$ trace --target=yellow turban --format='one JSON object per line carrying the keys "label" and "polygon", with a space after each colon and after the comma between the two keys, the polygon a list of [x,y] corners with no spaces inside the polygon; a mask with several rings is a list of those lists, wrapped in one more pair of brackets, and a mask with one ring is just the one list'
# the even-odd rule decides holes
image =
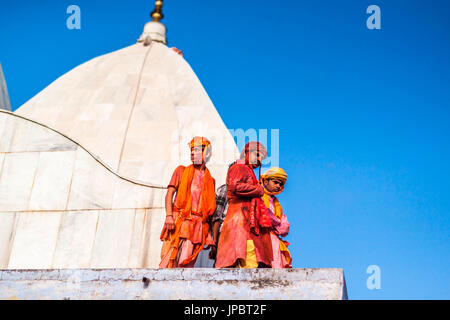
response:
{"label": "yellow turban", "polygon": [[287,175],[285,171],[282,169],[277,167],[273,167],[268,170],[261,176],[263,180],[264,179],[279,179],[285,183],[287,179]]}

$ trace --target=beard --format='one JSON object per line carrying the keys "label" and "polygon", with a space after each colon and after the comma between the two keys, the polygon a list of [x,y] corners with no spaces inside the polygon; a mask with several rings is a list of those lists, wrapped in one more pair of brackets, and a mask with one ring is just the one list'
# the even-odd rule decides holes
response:
{"label": "beard", "polygon": [[203,161],[203,156],[201,155],[197,155],[199,156],[195,156],[191,157],[191,160],[194,165],[199,165],[203,164],[204,160]]}

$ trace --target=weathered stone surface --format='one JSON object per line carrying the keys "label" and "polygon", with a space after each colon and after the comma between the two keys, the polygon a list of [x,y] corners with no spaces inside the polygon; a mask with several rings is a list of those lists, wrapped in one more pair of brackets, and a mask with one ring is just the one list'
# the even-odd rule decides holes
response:
{"label": "weathered stone surface", "polygon": [[153,268],[158,267],[160,259],[161,242],[159,236],[165,218],[164,209],[120,209],[112,210],[15,212],[0,212],[0,268],[7,269],[31,269],[88,268]]}
{"label": "weathered stone surface", "polygon": [[7,269],[9,261],[11,249],[13,241],[15,229],[16,224],[15,213],[0,213],[0,269]]}
{"label": "weathered stone surface", "polygon": [[32,188],[38,165],[39,157],[39,153],[9,153],[4,155],[3,165],[2,167],[0,179],[0,211],[23,211],[27,210]]}
{"label": "weathered stone surface", "polygon": [[34,152],[45,151],[45,152],[75,150],[77,149],[77,145],[62,135],[47,128],[39,125],[31,121],[18,117],[14,117],[12,113],[2,112],[0,114],[0,152],[7,153]]}
{"label": "weathered stone surface", "polygon": [[85,212],[75,211],[73,212],[61,212],[61,221],[57,238],[57,242],[51,266],[48,268],[75,268],[89,268],[91,264],[93,246],[96,235],[99,211],[93,211]]}
{"label": "weathered stone surface", "polygon": [[27,210],[41,211],[58,210],[65,209],[67,205],[75,161],[76,151],[57,151],[55,152],[41,152],[39,155],[39,161]]}
{"label": "weathered stone surface", "polygon": [[25,266],[31,269],[36,269],[49,268],[52,262],[53,256],[55,250],[61,215],[53,212],[35,212],[24,214],[16,214],[17,225],[11,250],[8,267],[10,269],[19,269]]}
{"label": "weathered stone surface", "polygon": [[347,299],[347,295],[343,270],[338,269],[212,269],[114,269],[92,270],[37,270],[33,271],[3,270],[0,274],[0,299],[75,299],[79,300],[88,299],[129,299],[133,300],[142,299],[162,300],[171,299],[230,300],[279,300],[334,300]]}
{"label": "weathered stone surface", "polygon": [[105,211],[99,213],[97,225],[96,237],[94,241],[91,264],[91,268],[107,268],[111,266],[115,266],[118,268],[126,268],[128,264],[129,251],[131,247],[131,242],[134,229],[135,212],[134,208],[129,210],[111,212]]}

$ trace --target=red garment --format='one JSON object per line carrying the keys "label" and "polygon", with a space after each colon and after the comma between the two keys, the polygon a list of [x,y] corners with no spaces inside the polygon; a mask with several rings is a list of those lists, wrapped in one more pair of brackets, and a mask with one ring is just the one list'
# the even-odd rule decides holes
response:
{"label": "red garment", "polygon": [[259,198],[254,198],[251,202],[250,212],[249,216],[250,230],[253,233],[258,236],[261,228],[272,228],[272,223],[267,209],[263,201]]}
{"label": "red garment", "polygon": [[259,235],[250,232],[251,206],[253,198],[260,198],[264,193],[263,187],[259,185],[252,168],[248,165],[245,165],[240,159],[229,168],[226,181],[227,185],[227,196],[229,205],[225,219],[223,223],[218,244],[217,260],[215,264],[216,268],[233,267],[238,259],[246,260],[246,250],[247,240],[253,240],[255,247],[256,255],[258,262],[270,267],[272,259],[272,246],[269,232],[267,228],[259,228]]}

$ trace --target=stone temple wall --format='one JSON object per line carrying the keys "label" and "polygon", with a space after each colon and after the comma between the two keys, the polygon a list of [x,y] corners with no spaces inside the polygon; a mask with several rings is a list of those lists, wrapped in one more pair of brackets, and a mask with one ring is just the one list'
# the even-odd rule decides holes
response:
{"label": "stone temple wall", "polygon": [[165,216],[163,207],[165,191],[162,187],[145,185],[131,181],[117,175],[77,143],[49,128],[11,113],[0,110],[0,269],[102,268],[153,268],[159,265],[161,243],[159,236]]}
{"label": "stone temple wall", "polygon": [[138,300],[142,299],[161,300],[322,300],[336,300],[347,299],[347,293],[344,276],[343,269],[163,269],[159,270],[151,269],[112,269],[108,270],[0,270],[0,299],[70,300]]}

